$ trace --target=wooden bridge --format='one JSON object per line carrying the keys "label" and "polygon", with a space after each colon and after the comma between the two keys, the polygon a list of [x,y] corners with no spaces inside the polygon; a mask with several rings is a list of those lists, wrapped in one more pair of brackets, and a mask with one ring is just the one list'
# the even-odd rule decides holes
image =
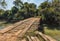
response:
{"label": "wooden bridge", "polygon": [[[37,31],[38,26],[40,18],[28,18],[30,19],[26,19],[22,21],[16,23],[12,25],[8,26],[5,28],[0,30],[0,41],[56,41],[56,40],[46,35],[41,33],[42,32]],[[42,38],[39,38],[40,37]]]}

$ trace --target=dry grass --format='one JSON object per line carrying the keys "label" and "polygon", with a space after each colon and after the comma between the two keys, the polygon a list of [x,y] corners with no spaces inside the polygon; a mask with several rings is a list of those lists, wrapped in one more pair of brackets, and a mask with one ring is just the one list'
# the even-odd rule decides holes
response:
{"label": "dry grass", "polygon": [[58,41],[60,41],[60,30],[56,30],[56,29],[53,30],[45,28],[45,34],[49,35]]}

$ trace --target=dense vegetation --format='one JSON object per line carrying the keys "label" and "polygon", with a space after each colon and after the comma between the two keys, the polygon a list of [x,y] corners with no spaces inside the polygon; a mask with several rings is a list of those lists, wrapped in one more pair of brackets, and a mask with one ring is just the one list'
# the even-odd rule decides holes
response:
{"label": "dense vegetation", "polygon": [[15,22],[28,18],[32,17],[41,16],[43,23],[44,24],[46,24],[56,26],[60,26],[60,0],[50,0],[52,1],[46,0],[45,2],[41,3],[42,4],[38,6],[38,9],[36,5],[37,4],[25,2],[24,4],[21,0],[16,0],[13,2],[14,6],[10,9],[12,10],[7,10],[1,9],[1,7],[5,8],[7,4],[6,4],[5,0],[0,0],[0,7],[1,5],[0,10],[0,21],[5,21],[9,23],[14,22]]}

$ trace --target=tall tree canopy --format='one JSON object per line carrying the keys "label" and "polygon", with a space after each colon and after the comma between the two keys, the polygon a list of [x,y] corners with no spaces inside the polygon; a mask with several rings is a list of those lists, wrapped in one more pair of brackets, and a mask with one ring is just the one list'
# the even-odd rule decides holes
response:
{"label": "tall tree canopy", "polygon": [[[50,0],[52,1],[47,0],[42,3],[38,6],[38,9],[36,5],[37,4],[25,2],[24,4],[21,0],[14,0],[13,4],[15,5],[10,9],[12,10],[8,10],[4,11],[2,8],[0,11],[0,20],[4,19],[5,20],[9,22],[14,22],[24,19],[37,16],[41,16],[43,20],[45,23],[46,24],[47,24],[51,25],[49,24],[54,25],[60,25],[60,0]],[[1,6],[5,7],[6,5],[6,4],[5,0],[0,0],[0,6]]]}

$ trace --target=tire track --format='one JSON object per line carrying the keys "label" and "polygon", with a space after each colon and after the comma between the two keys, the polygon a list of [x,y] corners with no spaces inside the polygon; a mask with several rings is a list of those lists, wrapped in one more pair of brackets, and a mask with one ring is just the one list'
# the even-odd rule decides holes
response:
{"label": "tire track", "polygon": [[[25,28],[26,27],[28,26],[26,25],[30,25],[28,23],[32,20],[30,19],[23,22],[24,23],[18,24],[20,25],[6,32],[5,34],[14,34],[19,31]],[[33,19],[33,18],[32,17],[32,19]]]}
{"label": "tire track", "polygon": [[[20,32],[19,30],[15,35],[19,37],[25,36],[23,35],[30,29],[33,24],[37,19],[37,18],[34,19],[29,22],[29,25],[25,26],[27,27],[25,28]],[[19,32],[21,33],[18,33]]]}

